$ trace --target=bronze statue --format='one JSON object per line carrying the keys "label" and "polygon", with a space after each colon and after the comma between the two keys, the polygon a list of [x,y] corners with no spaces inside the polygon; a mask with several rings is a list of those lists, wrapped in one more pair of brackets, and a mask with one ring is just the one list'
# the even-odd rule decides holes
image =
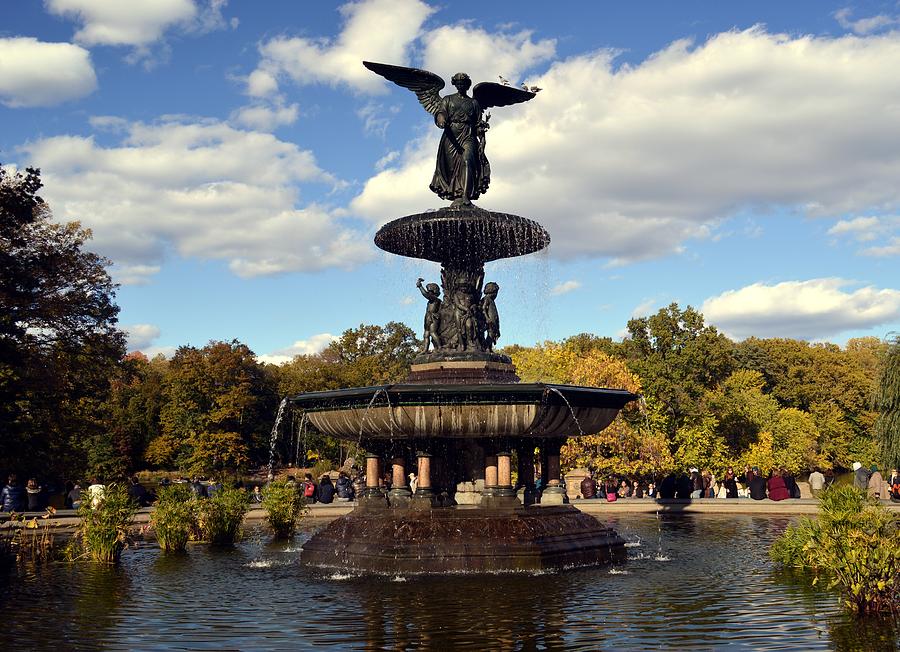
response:
{"label": "bronze statue", "polygon": [[416,285],[421,293],[428,301],[424,322],[424,340],[423,353],[428,353],[430,345],[433,344],[435,352],[443,347],[440,336],[440,312],[442,304],[440,297],[440,289],[436,283],[430,283],[423,287],[424,278],[419,278]]}
{"label": "bronze statue", "polygon": [[484,328],[485,332],[483,340],[485,349],[489,352],[493,351],[493,347],[500,337],[499,316],[495,302],[499,291],[499,285],[494,282],[488,282],[484,287],[481,303],[481,310],[484,320]]}
{"label": "bronze statue", "polygon": [[497,106],[505,106],[530,100],[536,96],[534,92],[506,85],[483,81],[473,87],[471,97],[466,94],[472,84],[468,74],[458,73],[450,80],[458,92],[442,97],[438,93],[445,85],[445,81],[433,73],[418,69],[371,62],[362,62],[366,67],[396,84],[415,92],[422,106],[434,116],[435,123],[443,132],[437,154],[436,170],[429,188],[443,199],[452,200],[454,206],[467,205],[487,191],[490,181],[490,167],[485,154],[485,133],[489,127],[490,114],[482,115],[485,109]]}

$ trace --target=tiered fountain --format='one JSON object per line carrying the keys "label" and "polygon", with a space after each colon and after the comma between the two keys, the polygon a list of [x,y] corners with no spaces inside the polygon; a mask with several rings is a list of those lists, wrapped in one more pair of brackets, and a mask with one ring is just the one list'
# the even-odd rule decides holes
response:
{"label": "tiered fountain", "polygon": [[[488,189],[490,170],[483,150],[489,117],[483,109],[531,100],[536,93],[500,84],[478,83],[469,97],[469,76],[460,73],[452,78],[458,92],[441,98],[442,79],[426,71],[365,62],[366,67],[415,93],[443,131],[431,190],[453,204],[438,210],[404,217],[386,224],[375,236],[376,245],[390,253],[437,262],[441,264],[441,287],[418,280],[417,286],[427,301],[423,350],[413,363],[406,383],[302,394],[289,399],[319,431],[336,438],[356,442],[366,452],[366,489],[353,512],[330,523],[306,543],[301,557],[305,564],[383,573],[535,570],[592,564],[624,559],[624,542],[615,532],[565,502],[565,491],[560,485],[559,453],[566,437],[599,432],[611,423],[620,409],[636,396],[625,390],[520,382],[510,358],[492,351],[500,333],[495,301],[500,287],[483,279],[485,262],[534,253],[549,245],[550,235],[535,220],[480,209],[470,202]],[[535,505],[535,451],[539,452],[542,493]],[[386,491],[382,474],[385,463],[391,466],[391,489]],[[406,481],[411,470],[417,475],[415,493]],[[512,460],[517,463],[517,483],[512,482]]]}

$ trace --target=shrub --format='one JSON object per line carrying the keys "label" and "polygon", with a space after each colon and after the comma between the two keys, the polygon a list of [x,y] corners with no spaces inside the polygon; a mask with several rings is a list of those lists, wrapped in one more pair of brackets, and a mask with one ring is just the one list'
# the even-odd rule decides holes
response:
{"label": "shrub", "polygon": [[242,524],[244,517],[250,506],[249,496],[244,490],[236,488],[223,488],[210,497],[198,501],[198,520],[203,539],[215,545],[231,545],[240,538]]}
{"label": "shrub", "polygon": [[266,486],[263,491],[262,507],[266,510],[269,523],[273,530],[276,537],[281,538],[291,538],[295,531],[297,522],[305,509],[305,500],[295,485],[282,481],[275,481]]}
{"label": "shrub", "polygon": [[334,468],[334,464],[330,460],[324,459],[319,459],[314,466],[312,472],[313,477],[317,479],[330,472]]}
{"label": "shrub", "polygon": [[789,527],[769,550],[773,560],[786,566],[810,570],[813,585],[825,578],[828,588],[839,588],[846,607],[859,613],[900,611],[900,544],[896,518],[880,504],[867,498],[864,492],[849,485],[828,488],[821,496],[821,512],[817,520],[804,519]]}
{"label": "shrub", "polygon": [[120,484],[111,484],[106,486],[102,497],[96,501],[96,506],[92,506],[91,498],[84,499],[78,510],[78,514],[81,520],[76,532],[73,552],[80,553],[74,556],[87,556],[96,562],[117,563],[128,539],[128,532],[138,508],[129,495],[126,487]]}
{"label": "shrub", "polygon": [[160,487],[158,504],[151,517],[151,523],[156,535],[157,542],[164,551],[171,552],[180,552],[185,550],[187,542],[195,526],[196,518],[196,501],[192,500],[192,495],[187,485],[172,485],[167,487]]}

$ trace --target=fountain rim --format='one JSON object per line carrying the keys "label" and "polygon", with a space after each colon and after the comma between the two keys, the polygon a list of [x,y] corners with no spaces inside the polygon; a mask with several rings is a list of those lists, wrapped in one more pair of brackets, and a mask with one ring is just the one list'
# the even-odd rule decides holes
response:
{"label": "fountain rim", "polygon": [[352,409],[366,409],[378,393],[384,393],[391,407],[425,406],[432,405],[446,406],[461,405],[514,405],[521,404],[564,405],[567,401],[572,407],[585,408],[611,408],[622,409],[627,403],[639,399],[639,395],[623,389],[603,388],[550,383],[428,384],[397,383],[303,393],[285,398],[290,405],[302,408],[308,412],[319,412]]}

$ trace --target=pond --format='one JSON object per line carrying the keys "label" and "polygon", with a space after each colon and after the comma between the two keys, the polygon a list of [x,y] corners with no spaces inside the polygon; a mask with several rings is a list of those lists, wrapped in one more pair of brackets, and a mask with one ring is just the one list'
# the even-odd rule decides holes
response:
{"label": "pond", "polygon": [[421,649],[535,650],[702,649],[784,649],[897,650],[900,628],[895,621],[856,620],[842,613],[835,595],[814,591],[775,568],[766,555],[769,545],[791,519],[742,515],[624,515],[607,520],[628,542],[629,561],[622,565],[543,574],[422,577],[359,577],[347,571],[310,570],[299,565],[302,543],[319,523],[309,522],[293,542],[272,544],[260,529],[250,530],[241,545],[225,551],[197,545],[184,555],[167,556],[148,543],[125,553],[119,568],[58,564],[15,570],[2,579],[3,649],[62,650],[208,649],[212,650],[347,649],[370,650]]}

